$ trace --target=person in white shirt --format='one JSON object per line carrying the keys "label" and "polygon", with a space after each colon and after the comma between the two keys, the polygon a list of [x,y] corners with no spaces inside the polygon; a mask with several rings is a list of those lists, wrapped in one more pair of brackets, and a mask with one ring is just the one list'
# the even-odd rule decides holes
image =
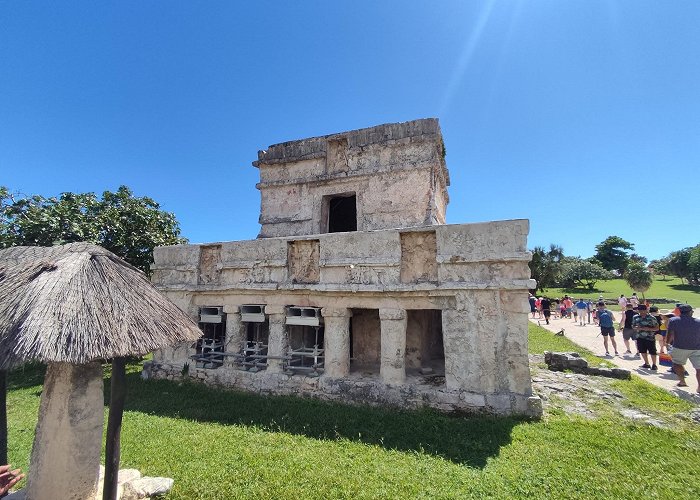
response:
{"label": "person in white shirt", "polygon": [[630,301],[632,304],[634,309],[638,308],[639,302],[636,292],[635,291],[629,299],[629,303]]}
{"label": "person in white shirt", "polygon": [[623,293],[622,295],[621,293],[619,300],[618,298],[618,303],[621,309],[621,311],[625,311],[626,310],[627,300]]}

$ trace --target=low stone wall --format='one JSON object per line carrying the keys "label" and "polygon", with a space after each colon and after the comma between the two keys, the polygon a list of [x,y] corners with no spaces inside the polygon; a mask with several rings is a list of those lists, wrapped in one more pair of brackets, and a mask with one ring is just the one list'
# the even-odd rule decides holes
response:
{"label": "low stone wall", "polygon": [[577,353],[573,352],[569,353],[563,353],[544,351],[544,359],[550,370],[555,371],[562,371],[569,370],[577,373],[629,380],[631,379],[631,371],[621,368],[607,368],[589,367],[588,362]]}
{"label": "low stone wall", "polygon": [[480,394],[462,390],[450,389],[426,382],[431,378],[408,377],[406,384],[396,385],[385,384],[379,379],[364,377],[331,378],[327,376],[313,377],[262,372],[252,373],[225,366],[215,369],[196,368],[190,365],[188,371],[183,375],[183,365],[162,363],[152,361],[144,364],[143,374],[144,378],[179,380],[186,378],[217,387],[233,387],[250,392],[266,395],[293,395],[311,397],[323,400],[375,406],[388,406],[405,409],[428,407],[447,412],[505,415],[521,415],[538,418],[543,414],[540,397],[514,394]]}

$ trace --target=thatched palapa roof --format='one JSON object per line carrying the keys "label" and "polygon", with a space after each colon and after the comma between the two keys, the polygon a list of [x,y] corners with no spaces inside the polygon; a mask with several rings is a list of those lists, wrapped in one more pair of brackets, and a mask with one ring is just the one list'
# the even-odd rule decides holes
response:
{"label": "thatched palapa roof", "polygon": [[86,243],[73,243],[54,247],[14,247],[0,250],[0,369],[7,369],[31,360],[80,364],[101,359],[144,354],[167,345],[199,338],[201,333],[196,324],[154,287],[142,272],[101,247]]}

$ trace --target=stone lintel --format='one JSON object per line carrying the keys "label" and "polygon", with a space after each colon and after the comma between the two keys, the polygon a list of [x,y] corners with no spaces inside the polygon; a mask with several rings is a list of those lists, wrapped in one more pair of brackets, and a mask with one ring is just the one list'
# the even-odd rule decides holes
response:
{"label": "stone lintel", "polygon": [[324,318],[329,317],[352,317],[352,311],[347,308],[334,308],[324,307],[321,309],[321,313]]}
{"label": "stone lintel", "polygon": [[385,320],[402,320],[406,319],[406,311],[403,309],[379,309],[380,320],[384,321]]}
{"label": "stone lintel", "polygon": [[285,306],[277,305],[266,305],[265,308],[265,314],[270,315],[283,315],[286,313]]}
{"label": "stone lintel", "polygon": [[223,307],[223,311],[227,314],[239,314],[240,312],[240,307],[237,305],[224,305]]}

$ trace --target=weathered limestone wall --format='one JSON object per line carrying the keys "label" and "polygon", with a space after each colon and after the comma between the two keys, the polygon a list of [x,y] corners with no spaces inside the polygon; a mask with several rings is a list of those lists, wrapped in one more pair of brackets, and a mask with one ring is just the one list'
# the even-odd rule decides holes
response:
{"label": "weathered limestone wall", "polygon": [[446,189],[450,182],[444,160],[444,147],[437,119],[426,119],[381,126],[274,145],[258,153],[258,160],[252,163],[260,169],[260,182],[257,186],[261,193],[260,238],[327,233],[328,197],[355,192],[357,199],[357,229],[363,231],[444,223],[446,206],[449,200]]}
{"label": "weathered limestone wall", "polygon": [[[308,389],[309,394],[324,397],[323,390],[335,390],[338,384],[348,393],[348,401],[371,385],[374,394],[395,402],[396,392],[391,387],[412,384],[436,387],[406,373],[440,357],[436,347],[442,340],[444,356],[443,404],[455,409],[479,408],[496,413],[525,413],[531,392],[527,354],[527,289],[533,287],[527,264],[531,255],[526,251],[527,221],[519,220],[475,224],[435,226],[410,229],[326,234],[218,244],[218,280],[202,281],[202,251],[211,254],[211,245],[187,245],[156,250],[152,281],[194,318],[198,307],[218,305],[233,319],[241,304],[265,304],[270,324],[269,355],[282,356],[286,352],[285,307],[290,305],[320,307],[328,316],[325,336],[329,371],[320,378],[348,379],[343,383],[297,384],[298,376],[279,379],[283,369],[281,360],[270,360],[266,371],[248,375],[224,374],[229,365],[215,370],[218,374],[194,375],[215,384],[232,379],[240,388],[284,394]],[[187,346],[157,352],[151,369],[153,376],[178,376],[187,359]],[[372,380],[354,378],[349,362],[351,323],[354,366],[373,366],[380,371]],[[442,323],[427,327],[436,312]],[[214,276],[210,264],[206,263],[206,276]],[[229,334],[240,337],[240,325]],[[416,400],[402,406],[420,405]],[[424,404],[434,405],[429,397]],[[260,381],[274,376],[273,381]]]}

